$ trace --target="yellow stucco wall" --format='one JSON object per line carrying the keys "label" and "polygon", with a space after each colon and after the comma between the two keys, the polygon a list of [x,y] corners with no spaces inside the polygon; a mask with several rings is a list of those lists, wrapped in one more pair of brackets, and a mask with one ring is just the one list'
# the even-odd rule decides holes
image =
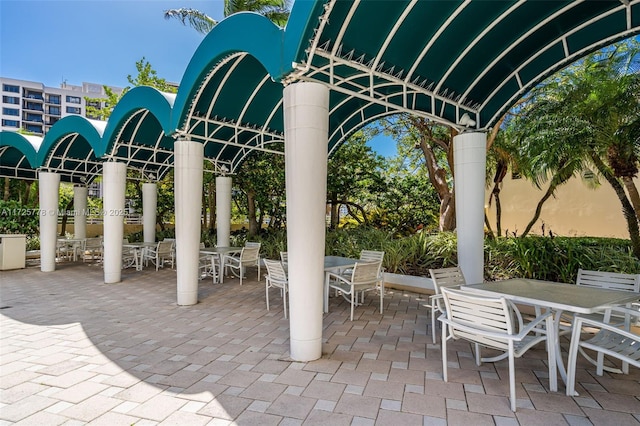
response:
{"label": "yellow stucco wall", "polygon": [[[557,190],[555,198],[551,197],[544,204],[540,217],[532,229],[531,233],[541,235],[541,224],[545,223],[545,235],[550,229],[555,235],[568,236],[587,236],[612,237],[628,239],[629,235],[620,202],[610,185],[602,179],[599,189],[590,189],[578,178],[573,178]],[[503,234],[507,230],[511,233],[516,231],[519,236],[532,218],[537,204],[547,187],[540,190],[524,179],[511,179],[510,174],[505,180],[500,195],[502,210],[502,226]],[[492,229],[496,231],[495,212],[495,203],[488,205],[490,188],[487,188],[485,206]],[[640,177],[633,180],[640,189]]]}

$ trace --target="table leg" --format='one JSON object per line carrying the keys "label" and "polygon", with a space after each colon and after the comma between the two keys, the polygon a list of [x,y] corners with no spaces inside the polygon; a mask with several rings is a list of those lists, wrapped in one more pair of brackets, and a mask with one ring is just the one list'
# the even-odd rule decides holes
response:
{"label": "table leg", "polygon": [[558,371],[566,387],[567,381],[567,374],[562,355],[560,341],[560,321],[562,314],[563,310],[556,310],[554,313],[554,337],[556,357],[556,363]]}
{"label": "table leg", "polygon": [[325,272],[324,294],[323,301],[323,309],[324,313],[328,313],[328,306],[329,300],[328,302],[329,296],[329,283],[330,277],[328,272]]}

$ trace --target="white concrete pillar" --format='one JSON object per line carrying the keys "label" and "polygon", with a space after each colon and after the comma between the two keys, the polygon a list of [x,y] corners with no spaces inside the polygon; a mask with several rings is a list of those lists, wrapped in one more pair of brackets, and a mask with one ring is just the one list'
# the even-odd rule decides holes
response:
{"label": "white concrete pillar", "polygon": [[116,283],[121,281],[122,263],[122,243],[124,235],[125,201],[126,179],[126,164],[118,162],[105,162],[103,165],[103,206],[104,210],[103,215],[103,257],[104,279],[105,283]]}
{"label": "white concrete pillar", "polygon": [[216,179],[216,211],[217,247],[226,247],[230,246],[231,215],[232,189],[232,178],[225,176],[218,176]]}
{"label": "white concrete pillar", "polygon": [[453,138],[454,152],[456,225],[457,233],[458,263],[462,270],[468,284],[483,282],[484,272],[484,222],[486,155],[486,134],[477,132],[461,133]]}
{"label": "white concrete pillar", "polygon": [[41,272],[48,272],[55,271],[56,265],[57,231],[60,177],[58,174],[49,172],[39,172],[39,190],[40,240]]}
{"label": "white concrete pillar", "polygon": [[74,185],[73,192],[74,190],[74,237],[79,239],[86,238],[87,220],[87,208],[88,188],[83,185]]}
{"label": "white concrete pillar", "polygon": [[321,358],[322,352],[323,291],[324,277],[326,190],[327,170],[329,89],[321,84],[304,82],[288,85],[284,90],[285,149],[287,212],[287,238],[290,316],[290,357],[296,361],[311,361]]}
{"label": "white concrete pillar", "polygon": [[203,175],[204,145],[200,143],[186,140],[177,140],[174,144],[174,186],[175,208],[176,261],[177,273],[177,305],[195,305],[198,300],[199,263],[199,245],[201,234],[201,222]]}
{"label": "white concrete pillar", "polygon": [[156,238],[157,199],[157,183],[143,183],[142,188],[143,216],[143,236],[144,242],[155,242]]}

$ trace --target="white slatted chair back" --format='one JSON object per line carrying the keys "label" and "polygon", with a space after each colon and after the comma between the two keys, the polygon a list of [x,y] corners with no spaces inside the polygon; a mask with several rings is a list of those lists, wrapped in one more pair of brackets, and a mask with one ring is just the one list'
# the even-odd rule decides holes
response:
{"label": "white slatted chair back", "polygon": [[260,247],[258,246],[245,246],[242,250],[240,258],[241,262],[244,263],[253,262],[251,261],[257,262],[259,258],[259,253]]}
{"label": "white slatted chair back", "polygon": [[281,261],[274,260],[264,259],[264,262],[267,268],[267,273],[270,279],[274,281],[274,286],[281,287],[283,286],[278,284],[287,282],[287,275],[284,269]]}
{"label": "white slatted chair back", "polygon": [[615,290],[640,292],[640,274],[629,274],[600,271],[596,271],[579,269],[576,282],[576,285],[583,286]]}
{"label": "white slatted chair back", "polygon": [[280,254],[281,261],[284,263],[287,263],[288,261],[288,252],[286,251],[281,251]]}
{"label": "white slatted chair back", "polygon": [[466,281],[460,267],[454,267],[435,269],[429,269],[430,274],[434,285],[435,293],[438,294],[441,288],[454,288],[466,284]]}
{"label": "white slatted chair back", "polygon": [[283,299],[284,314],[285,320],[287,317],[287,304],[288,284],[288,280],[286,272],[281,261],[272,260],[268,259],[264,259],[264,262],[267,269],[267,274],[265,278],[265,293],[267,310],[269,310],[269,288],[273,287],[280,288]]}
{"label": "white slatted chair back", "polygon": [[158,241],[156,250],[158,254],[159,255],[171,255],[173,250],[174,241],[170,240],[164,240],[159,242]]}
{"label": "white slatted chair back", "polygon": [[430,301],[432,333],[432,342],[436,344],[436,319],[437,313],[445,314],[445,308],[442,302],[441,288],[456,288],[467,283],[466,282],[463,273],[459,267],[448,267],[450,268],[429,269],[430,274],[434,287],[434,295],[430,297]]}
{"label": "white slatted chair back", "polygon": [[360,286],[372,284],[375,285],[379,279],[381,264],[378,262],[357,262],[353,269],[351,281],[354,286]]}
{"label": "white slatted chair back", "polygon": [[360,260],[367,262],[382,262],[384,258],[385,253],[384,251],[362,250],[360,254]]}

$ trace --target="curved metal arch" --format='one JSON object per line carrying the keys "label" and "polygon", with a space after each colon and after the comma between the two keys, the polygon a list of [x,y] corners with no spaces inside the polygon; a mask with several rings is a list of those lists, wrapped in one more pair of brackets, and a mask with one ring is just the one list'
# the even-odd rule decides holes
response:
{"label": "curved metal arch", "polygon": [[[39,166],[38,162],[37,153],[39,148],[42,144],[43,138],[37,136],[25,135],[14,132],[1,131],[0,134],[0,148],[5,152],[10,149],[14,149],[21,154],[33,170]],[[0,167],[11,166],[8,164],[3,164],[4,156],[0,156]],[[14,166],[18,166],[23,161],[21,158]]]}
{"label": "curved metal arch", "polygon": [[[107,126],[104,133],[104,151],[99,153],[100,158],[117,149],[117,145],[125,127],[138,117],[141,111],[148,111],[157,121],[159,125],[158,133],[170,134],[174,131],[171,126],[171,121],[172,111],[176,97],[175,94],[163,92],[151,87],[139,86],[128,91],[119,101],[115,106],[109,118]],[[143,113],[142,120],[146,117],[147,113]]]}
{"label": "curved metal arch", "polygon": [[96,158],[100,158],[104,149],[102,137],[106,126],[106,122],[88,119],[80,116],[67,116],[55,123],[44,137],[43,142],[38,151],[37,168],[44,165],[60,140],[68,135],[72,135],[79,134],[85,139],[95,154]]}

